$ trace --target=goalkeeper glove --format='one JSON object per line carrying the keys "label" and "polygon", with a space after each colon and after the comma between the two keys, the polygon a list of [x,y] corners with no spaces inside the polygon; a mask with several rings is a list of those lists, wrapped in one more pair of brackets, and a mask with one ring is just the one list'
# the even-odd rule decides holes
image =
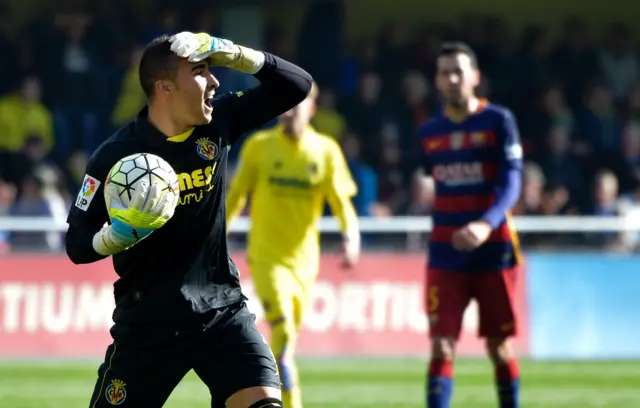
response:
{"label": "goalkeeper glove", "polygon": [[264,53],[245,47],[234,44],[232,41],[211,36],[205,33],[195,33],[184,31],[170,37],[171,49],[175,54],[182,58],[186,58],[191,62],[200,62],[208,58],[212,66],[218,66],[231,68],[249,74],[256,74],[262,67],[265,61],[265,57]]}
{"label": "goalkeeper glove", "polygon": [[[177,203],[177,195],[167,193],[160,184],[149,185],[145,180],[141,180],[135,186],[134,194],[128,208],[119,208],[112,205],[109,209],[111,224],[101,229],[93,238],[93,248],[99,254],[107,256],[123,251],[134,245],[162,226],[173,216]],[[117,189],[115,185],[107,185],[106,189],[110,188]],[[118,196],[117,192],[111,196]]]}

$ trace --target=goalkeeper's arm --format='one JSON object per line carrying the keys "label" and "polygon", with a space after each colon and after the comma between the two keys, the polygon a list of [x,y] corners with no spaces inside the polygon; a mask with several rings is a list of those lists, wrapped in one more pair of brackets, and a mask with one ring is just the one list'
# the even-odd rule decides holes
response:
{"label": "goalkeeper's arm", "polygon": [[214,101],[214,108],[219,113],[213,117],[213,124],[217,121],[224,121],[223,126],[229,130],[229,142],[233,143],[244,133],[261,126],[297,105],[306,98],[312,87],[312,77],[300,67],[273,55],[265,53],[265,62],[261,69],[254,76],[260,81],[260,85],[246,91],[223,96]]}
{"label": "goalkeeper's arm", "polygon": [[70,225],[66,235],[66,252],[70,260],[75,264],[85,264],[92,263],[107,257],[107,255],[100,254],[94,249],[93,244],[94,238],[99,231],[91,227],[81,227]]}

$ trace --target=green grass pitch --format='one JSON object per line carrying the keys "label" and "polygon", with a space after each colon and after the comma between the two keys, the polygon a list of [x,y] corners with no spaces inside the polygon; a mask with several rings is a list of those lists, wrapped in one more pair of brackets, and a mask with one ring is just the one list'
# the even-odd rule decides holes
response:
{"label": "green grass pitch", "polygon": [[[424,361],[413,360],[342,359],[305,359],[300,361],[305,408],[348,408],[371,407],[424,408]],[[592,407],[607,408],[640,407],[640,362],[537,362],[525,360],[521,363],[522,375],[522,407],[527,408],[585,408]],[[96,379],[97,364],[69,362],[26,363],[2,362],[0,366],[0,407],[15,408],[87,408],[88,397]],[[497,408],[490,363],[479,359],[463,359],[456,363],[456,376],[453,407],[458,408]],[[177,388],[165,406],[169,408],[208,408],[208,391],[191,372]]]}

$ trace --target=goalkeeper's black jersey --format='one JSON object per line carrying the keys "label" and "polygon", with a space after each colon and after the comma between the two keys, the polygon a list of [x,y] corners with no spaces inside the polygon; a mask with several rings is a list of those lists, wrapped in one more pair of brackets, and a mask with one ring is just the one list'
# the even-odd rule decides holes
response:
{"label": "goalkeeper's black jersey", "polygon": [[105,141],[89,160],[84,185],[68,216],[67,252],[73,263],[89,263],[103,258],[92,248],[92,237],[109,220],[103,196],[104,181],[111,167],[123,157],[137,153],[153,153],[163,158],[175,169],[180,181],[180,201],[174,216],[162,227],[131,248],[113,256],[114,269],[120,277],[114,284],[115,301],[114,322],[134,324],[184,322],[200,314],[244,300],[240,287],[238,270],[229,256],[226,235],[226,221],[225,200],[227,158],[230,145],[243,133],[261,125],[298,104],[306,97],[311,87],[311,77],[298,67],[267,53],[267,63],[256,76],[261,82],[260,86],[242,93],[229,94],[215,99],[212,122],[208,125],[196,127],[189,137],[180,142],[170,141],[146,120],[147,108],[143,109],[136,119]]}

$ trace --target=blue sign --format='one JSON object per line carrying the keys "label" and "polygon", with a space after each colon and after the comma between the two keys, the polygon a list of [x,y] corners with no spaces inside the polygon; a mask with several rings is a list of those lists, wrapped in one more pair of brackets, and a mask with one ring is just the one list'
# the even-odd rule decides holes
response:
{"label": "blue sign", "polygon": [[598,359],[621,358],[640,358],[640,256],[635,255],[601,254],[530,254],[528,258],[527,278],[530,324],[530,357],[544,359],[563,358]]}

